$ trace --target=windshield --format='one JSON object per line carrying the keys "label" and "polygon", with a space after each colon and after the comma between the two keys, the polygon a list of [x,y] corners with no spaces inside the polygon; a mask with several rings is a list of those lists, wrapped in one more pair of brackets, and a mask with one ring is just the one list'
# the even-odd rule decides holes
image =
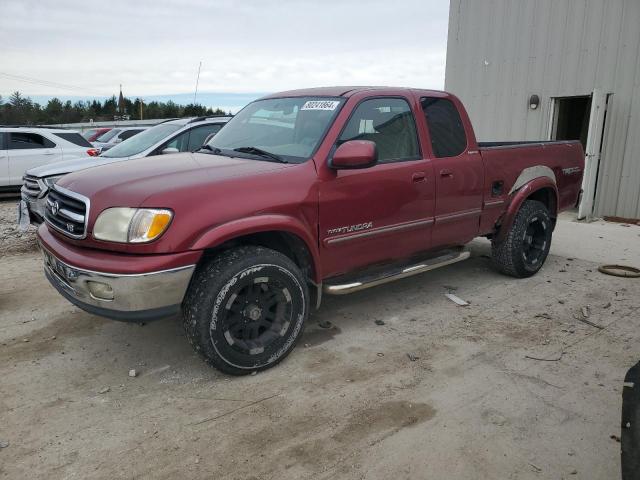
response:
{"label": "windshield", "polygon": [[97,142],[101,142],[105,143],[107,142],[121,131],[120,129],[112,129],[102,135],[95,140]]}
{"label": "windshield", "polygon": [[[251,147],[276,155],[289,162],[300,163],[308,159],[315,151],[335,116],[344,102],[344,98],[324,97],[292,97],[260,100],[251,103],[226,124],[207,145],[212,148],[219,148],[226,154],[235,149],[247,150],[239,156],[246,154],[253,157],[245,147]],[[238,155],[237,150],[233,154]]]}
{"label": "windshield", "polygon": [[139,153],[149,148],[172,134],[184,126],[175,124],[161,124],[141,132],[126,140],[105,152],[100,156],[113,158],[120,157],[128,157]]}

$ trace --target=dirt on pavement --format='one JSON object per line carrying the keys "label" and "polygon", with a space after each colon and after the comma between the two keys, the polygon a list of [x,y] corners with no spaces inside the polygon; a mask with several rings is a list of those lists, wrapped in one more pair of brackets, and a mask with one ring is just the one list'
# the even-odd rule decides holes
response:
{"label": "dirt on pavement", "polygon": [[[228,377],[206,366],[188,346],[176,317],[141,325],[104,320],[75,308],[59,296],[43,277],[40,257],[31,234],[15,240],[33,247],[13,249],[4,235],[0,266],[0,440],[9,444],[0,450],[0,478],[94,479],[191,478],[224,479],[443,479],[619,479],[620,444],[609,437],[620,433],[621,388],[626,370],[640,359],[640,281],[606,276],[596,272],[598,264],[583,258],[551,255],[539,275],[521,281],[500,275],[489,267],[490,244],[482,239],[471,243],[471,260],[345,297],[326,297],[293,353],[275,368],[253,376]],[[443,295],[451,291],[471,304],[460,308]],[[582,233],[578,242],[598,242],[598,235]],[[588,320],[604,328],[597,328],[579,321],[588,304]],[[573,226],[566,222],[559,224],[561,240]],[[562,240],[558,250],[578,250]],[[2,235],[10,230],[2,213]],[[319,328],[320,322],[330,321],[332,329]]]}
{"label": "dirt on pavement", "polygon": [[36,249],[37,247],[35,232],[36,228],[30,225],[27,231],[22,232],[17,229],[17,214],[19,198],[0,199],[0,254],[4,255],[28,252]]}

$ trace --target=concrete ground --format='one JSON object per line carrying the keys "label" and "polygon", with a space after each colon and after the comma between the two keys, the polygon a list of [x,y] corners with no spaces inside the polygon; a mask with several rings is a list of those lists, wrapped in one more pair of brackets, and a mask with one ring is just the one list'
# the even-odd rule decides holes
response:
{"label": "concrete ground", "polygon": [[[63,300],[45,281],[32,233],[21,236],[7,233],[14,206],[5,201],[0,206],[0,360],[0,443],[0,478],[94,479],[191,478],[224,479],[612,479],[619,478],[621,388],[625,372],[640,359],[640,280],[605,276],[596,270],[601,262],[620,262],[640,266],[640,227],[600,222],[582,225],[565,216],[558,225],[549,259],[539,274],[523,281],[499,275],[489,268],[489,242],[473,241],[471,260],[412,278],[345,297],[328,298],[310,322],[300,344],[280,366],[255,376],[229,378],[206,366],[188,346],[177,319],[167,319],[141,326],[114,322],[84,313]],[[472,304],[459,308],[443,295],[450,290]],[[331,320],[333,329],[318,328],[319,320]],[[584,307],[590,321],[604,328],[582,323]],[[136,378],[127,376],[132,367],[140,373]]]}

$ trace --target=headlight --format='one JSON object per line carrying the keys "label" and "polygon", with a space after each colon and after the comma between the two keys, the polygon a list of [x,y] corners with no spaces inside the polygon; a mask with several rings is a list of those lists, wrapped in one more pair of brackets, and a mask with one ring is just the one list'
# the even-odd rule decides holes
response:
{"label": "headlight", "polygon": [[117,207],[107,209],[101,212],[97,219],[93,228],[93,234],[94,238],[101,240],[124,243],[143,243],[152,241],[162,235],[170,224],[173,214],[169,209],[140,209]]}
{"label": "headlight", "polygon": [[64,174],[61,175],[46,177],[42,179],[46,186],[49,187],[50,187],[55,184],[58,180],[64,176]]}

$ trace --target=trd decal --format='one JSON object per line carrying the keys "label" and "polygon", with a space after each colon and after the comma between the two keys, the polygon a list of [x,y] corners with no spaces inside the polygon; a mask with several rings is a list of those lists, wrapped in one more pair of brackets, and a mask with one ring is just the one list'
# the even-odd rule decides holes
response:
{"label": "trd decal", "polygon": [[571,168],[566,168],[562,169],[563,174],[568,175],[582,172],[580,167],[569,167]]}

